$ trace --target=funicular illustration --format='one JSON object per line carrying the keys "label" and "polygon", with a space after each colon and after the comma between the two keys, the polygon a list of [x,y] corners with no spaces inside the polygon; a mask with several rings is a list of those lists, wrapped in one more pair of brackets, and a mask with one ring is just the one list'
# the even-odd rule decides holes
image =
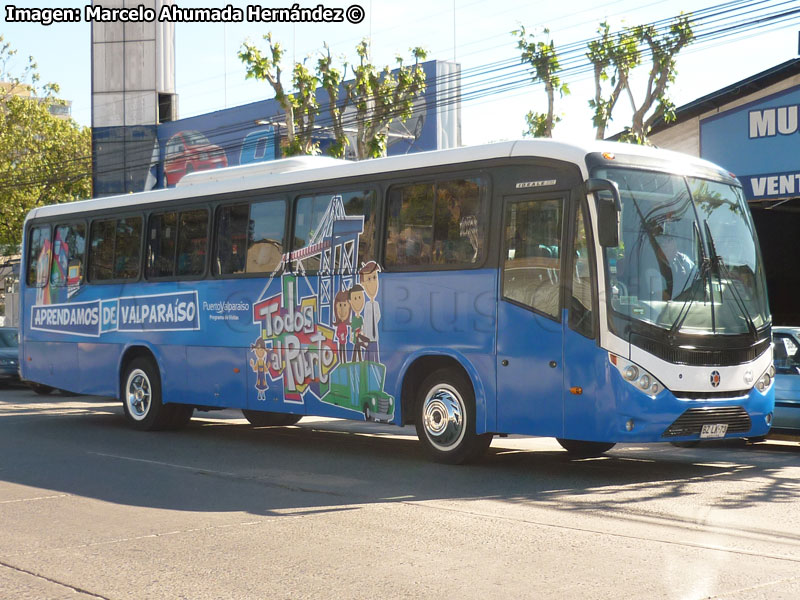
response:
{"label": "funicular illustration", "polygon": [[[318,257],[319,261],[317,296],[317,323],[333,329],[335,318],[334,300],[338,292],[346,292],[358,283],[358,242],[364,227],[364,216],[346,216],[341,195],[332,196],[327,210],[316,227],[306,246],[283,256],[283,262],[294,262],[292,272],[305,273],[303,262]],[[329,374],[328,386],[318,386],[320,401],[348,409],[362,412],[366,420],[388,422],[394,418],[394,398],[384,392],[386,368],[379,360],[377,351],[357,355],[356,346],[360,342],[356,337],[350,337],[351,345],[340,351],[338,364]]]}

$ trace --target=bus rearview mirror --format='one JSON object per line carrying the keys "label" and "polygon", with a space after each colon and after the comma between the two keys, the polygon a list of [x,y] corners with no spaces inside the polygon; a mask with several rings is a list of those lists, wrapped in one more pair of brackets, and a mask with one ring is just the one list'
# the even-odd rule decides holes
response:
{"label": "bus rearview mirror", "polygon": [[620,230],[621,200],[617,183],[606,179],[592,178],[586,181],[584,185],[586,193],[595,193],[598,224],[598,236],[601,247],[618,247],[621,238]]}

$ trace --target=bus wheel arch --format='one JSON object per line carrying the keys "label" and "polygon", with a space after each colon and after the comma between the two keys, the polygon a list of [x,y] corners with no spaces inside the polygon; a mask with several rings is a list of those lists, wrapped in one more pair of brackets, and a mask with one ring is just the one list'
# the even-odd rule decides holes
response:
{"label": "bus wheel arch", "polygon": [[477,434],[477,427],[475,390],[467,371],[454,359],[451,364],[440,362],[438,367],[428,372],[414,388],[413,412],[418,438],[434,460],[448,464],[459,464],[473,461],[483,455],[490,444],[493,437],[491,433]]}
{"label": "bus wheel arch", "polygon": [[408,367],[402,376],[402,383],[400,391],[400,402],[402,413],[402,425],[416,424],[416,404],[418,400],[418,393],[423,380],[430,374],[440,369],[451,369],[461,373],[470,383],[477,399],[478,393],[475,383],[467,370],[459,360],[449,355],[439,354],[435,355],[425,355],[417,357]]}
{"label": "bus wheel arch", "polygon": [[134,346],[126,349],[121,361],[119,387],[119,397],[122,403],[124,415],[129,425],[136,429],[149,431],[180,428],[189,422],[194,407],[177,404],[164,404],[162,393],[162,378],[160,369],[154,355],[148,348],[141,346]]}

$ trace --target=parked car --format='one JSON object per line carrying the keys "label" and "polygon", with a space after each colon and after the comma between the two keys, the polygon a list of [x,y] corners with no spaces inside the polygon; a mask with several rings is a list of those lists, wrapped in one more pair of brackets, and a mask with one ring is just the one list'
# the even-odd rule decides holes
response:
{"label": "parked car", "polygon": [[220,146],[212,144],[202,133],[192,130],[186,130],[174,134],[168,141],[166,145],[165,174],[168,186],[174,186],[183,176],[192,172],[227,167],[227,157],[224,150]]}
{"label": "parked car", "polygon": [[800,327],[773,327],[773,349],[775,373],[775,408],[772,432],[786,432],[794,434],[800,434]]}
{"label": "parked car", "polygon": [[19,354],[18,329],[11,327],[0,327],[0,384],[5,384],[15,382],[19,382]]}

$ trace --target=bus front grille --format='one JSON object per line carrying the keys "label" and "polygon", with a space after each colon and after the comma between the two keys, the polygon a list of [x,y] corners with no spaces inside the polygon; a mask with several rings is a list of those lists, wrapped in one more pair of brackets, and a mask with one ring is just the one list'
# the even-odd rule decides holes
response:
{"label": "bus front grille", "polygon": [[728,424],[727,433],[743,433],[749,431],[751,427],[751,420],[745,409],[740,406],[732,406],[728,407],[700,407],[688,409],[666,429],[661,437],[665,438],[700,434],[702,426],[706,424]]}

